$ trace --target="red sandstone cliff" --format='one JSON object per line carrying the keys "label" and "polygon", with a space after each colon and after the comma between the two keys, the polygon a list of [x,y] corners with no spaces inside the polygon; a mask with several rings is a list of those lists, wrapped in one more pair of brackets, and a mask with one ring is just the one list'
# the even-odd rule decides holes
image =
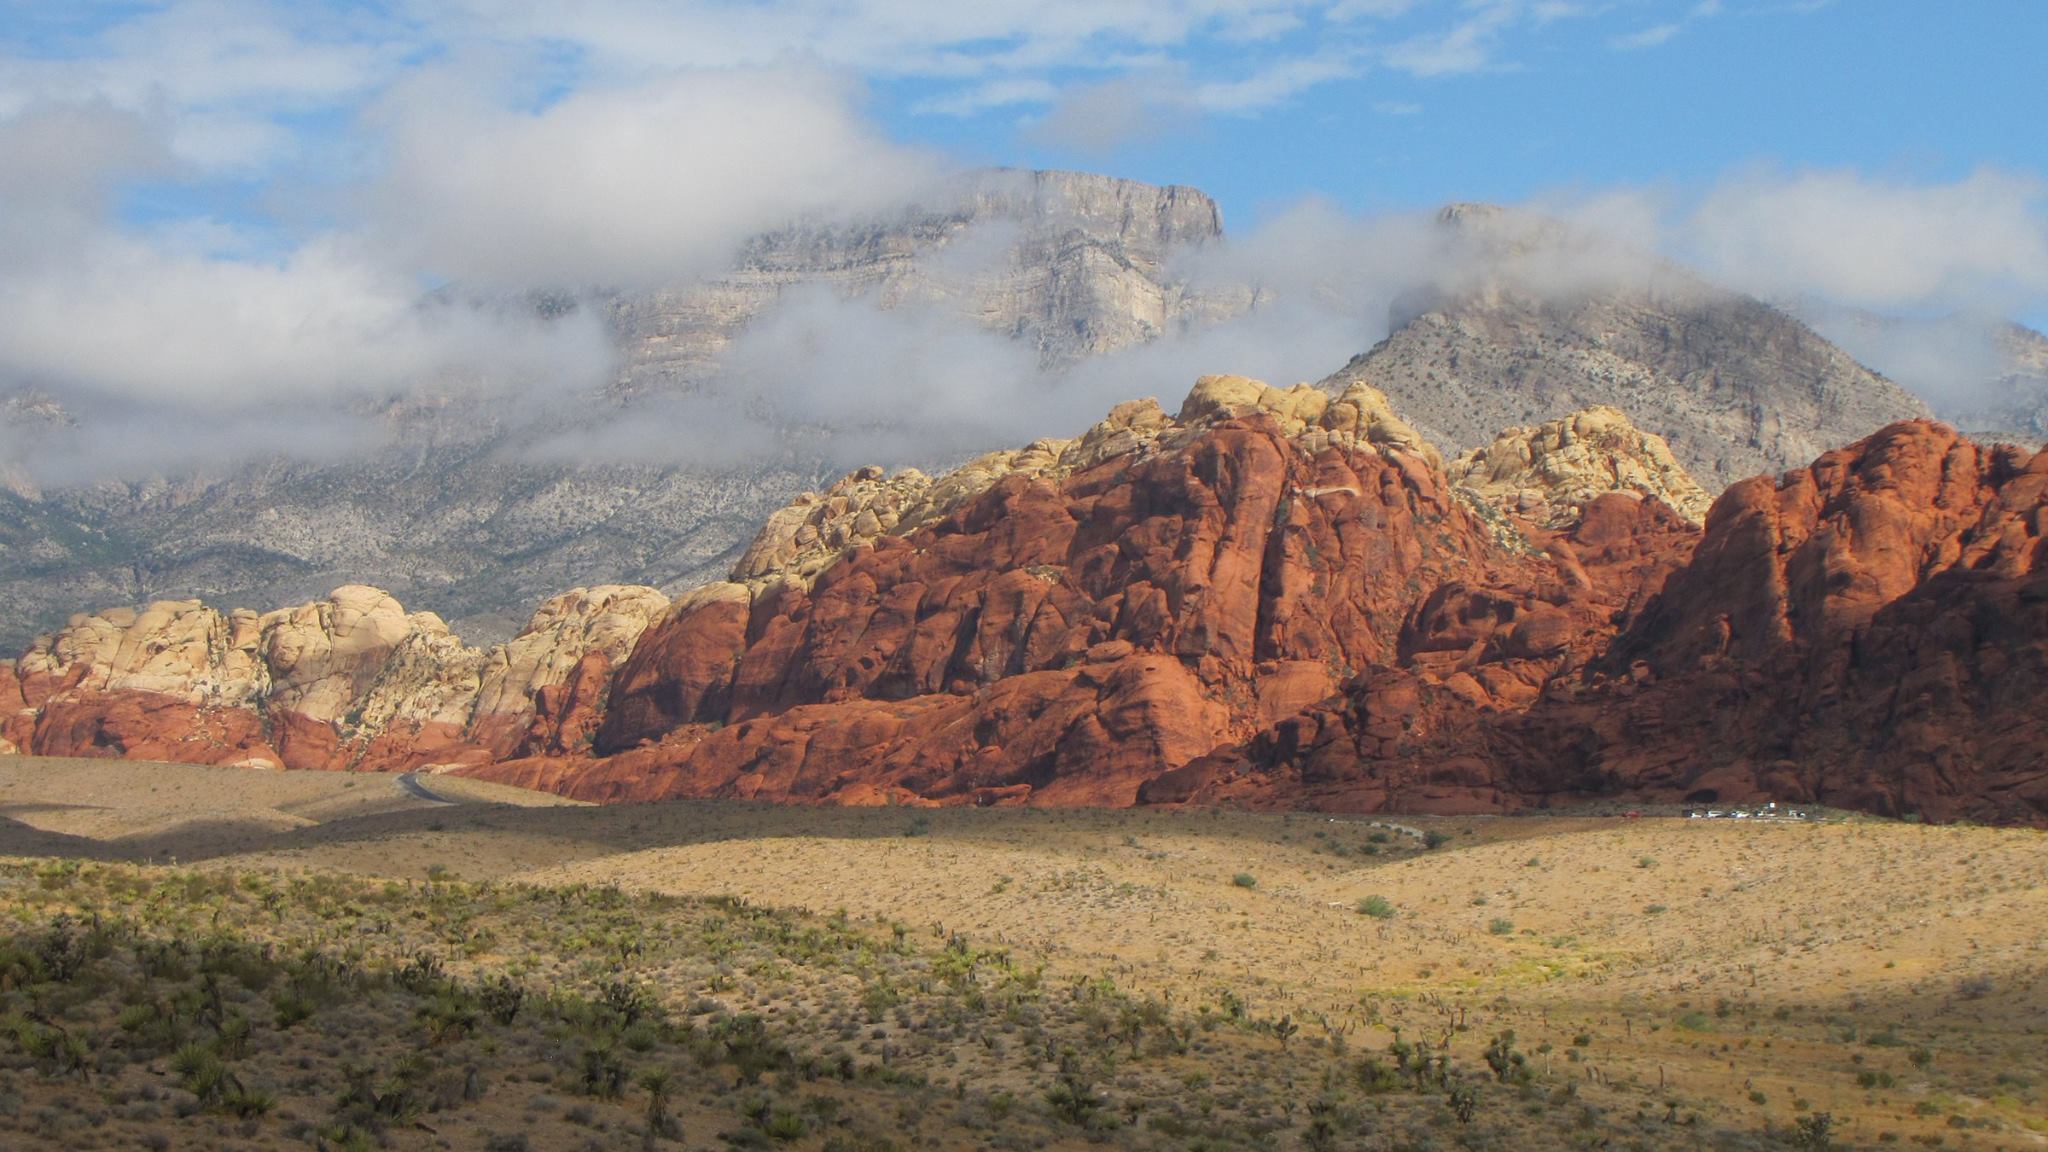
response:
{"label": "red sandstone cliff", "polygon": [[1193,799],[1342,806],[1519,805],[1614,794],[1665,801],[1798,800],[1893,814],[2048,825],[2048,581],[2041,538],[2048,525],[2048,455],[1975,445],[1938,423],[1902,422],[1775,481],[1763,477],[1733,486],[1714,504],[1695,554],[1592,668],[1552,682],[1534,707],[1515,715],[1489,714],[1452,695],[1385,670],[1360,678],[1337,699],[1204,763]]}
{"label": "red sandstone cliff", "polygon": [[1164,776],[1219,747],[1239,743],[1329,697],[1362,669],[1388,666],[1484,708],[1524,708],[1549,679],[1603,651],[1618,625],[1689,549],[1697,531],[1661,502],[1614,494],[1568,532],[1511,526],[1453,496],[1439,459],[1364,388],[1339,400],[1223,378],[1203,382],[1175,421],[1119,410],[1141,432],[1107,455],[1082,452],[1089,440],[1046,447],[1037,466],[1012,471],[912,532],[860,540],[810,582],[786,577],[702,589],[649,631],[616,676],[592,757],[546,757],[490,765],[479,774],[601,801],[704,794],[835,801],[1130,804]]}

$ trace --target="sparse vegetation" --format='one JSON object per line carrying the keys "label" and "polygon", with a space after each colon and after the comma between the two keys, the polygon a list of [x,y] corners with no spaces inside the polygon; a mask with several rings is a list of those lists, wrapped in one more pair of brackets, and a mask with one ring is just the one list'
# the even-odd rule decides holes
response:
{"label": "sparse vegetation", "polygon": [[[777,1147],[845,1152],[886,1148],[1565,1148],[1933,1146],[2021,1146],[2041,1105],[2043,996],[2020,926],[2048,900],[2048,865],[2033,834],[1873,825],[1768,830],[1551,819],[1458,822],[1455,854],[1418,852],[1430,827],[1221,814],[945,812],[906,841],[911,814],[676,805],[573,814],[597,835],[532,837],[503,809],[432,809],[441,832],[386,819],[358,851],[336,827],[302,855],[271,852],[176,868],[63,859],[0,865],[0,1147],[414,1148]],[[613,881],[698,887],[694,896],[623,890]],[[1939,878],[1944,897],[1922,896],[1903,876]],[[1952,912],[1971,933],[1918,931]],[[1814,878],[1838,873],[1859,883],[1815,892]],[[534,813],[531,830],[564,828],[559,814]],[[1215,880],[1258,876],[1254,897]]]}

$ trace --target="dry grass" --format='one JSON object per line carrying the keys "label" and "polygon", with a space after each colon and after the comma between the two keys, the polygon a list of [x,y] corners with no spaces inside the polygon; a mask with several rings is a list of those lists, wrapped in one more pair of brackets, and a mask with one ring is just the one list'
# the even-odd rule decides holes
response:
{"label": "dry grass", "polygon": [[[1324,1072],[1352,1083],[1359,1054],[1384,1051],[1396,1036],[1438,1042],[1494,1092],[1474,1125],[1424,1126],[1447,1145],[1564,1146],[1599,1135],[1619,1147],[1716,1146],[1830,1112],[1837,1144],[2031,1148],[2048,1144],[2048,839],[2036,832],[1858,822],[1809,825],[1621,819],[1411,820],[1403,830],[1352,819],[1143,812],[808,810],[720,804],[518,809],[483,794],[455,807],[404,799],[387,779],[0,761],[0,852],[142,860],[279,875],[313,872],[420,879],[428,873],[546,888],[610,886],[662,896],[731,897],[837,921],[910,948],[923,964],[956,933],[1067,990],[1106,976],[1123,1004],[1152,1000],[1185,1020],[1243,1018],[1212,1032],[1211,1052],[1133,1061],[1123,1096],[1156,1108],[1232,1085],[1227,1139],[1298,1147]],[[1057,1142],[1070,1137],[1038,1104],[1057,1063],[989,1059],[969,1046],[927,1055],[971,1096],[1009,1092],[1028,1116],[967,1133],[944,1125],[924,1137],[931,1147],[983,1147],[1010,1128]],[[734,986],[827,1037],[834,999],[817,985],[752,975]],[[1511,1096],[1487,1074],[1481,1050],[1510,1028],[1536,1080]],[[1401,1147],[1404,1104],[1357,1128],[1347,1147]],[[706,978],[685,966],[653,978],[678,1001],[702,995]],[[562,943],[534,939],[523,954],[530,973],[565,962]],[[1141,1119],[1114,1138],[1182,1148]],[[1282,1060],[1273,1027],[1283,1016],[1302,1030]],[[1359,901],[1382,896],[1392,916],[1362,916]],[[1210,1077],[1202,1092],[1167,1088],[1189,1075]],[[864,1097],[844,1105],[861,1116],[889,1106]],[[1447,842],[1428,850],[1409,831],[1435,831]],[[1257,1122],[1276,1113],[1288,1123],[1253,1138]],[[1386,1102],[1344,1091],[1346,1109]],[[840,986],[841,1012],[867,975]]]}

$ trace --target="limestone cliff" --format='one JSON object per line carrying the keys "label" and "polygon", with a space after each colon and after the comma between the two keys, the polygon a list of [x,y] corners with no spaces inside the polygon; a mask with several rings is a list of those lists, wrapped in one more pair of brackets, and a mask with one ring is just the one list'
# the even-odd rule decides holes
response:
{"label": "limestone cliff", "polygon": [[[315,599],[339,584],[366,583],[433,607],[465,635],[510,637],[532,604],[572,585],[628,581],[678,592],[724,573],[766,515],[839,472],[795,451],[713,468],[684,459],[662,466],[536,456],[487,402],[445,405],[397,405],[364,414],[396,435],[389,449],[337,462],[264,461],[233,470],[35,491],[0,452],[0,650],[16,650],[84,605],[198,596],[212,603],[270,605]],[[1242,303],[1192,294],[1171,270],[1174,258],[1220,237],[1218,207],[1202,192],[1071,172],[994,171],[965,174],[891,216],[831,227],[793,227],[749,241],[726,276],[639,293],[550,298],[547,307],[595,310],[612,331],[621,364],[598,409],[675,392],[721,392],[720,357],[766,311],[796,289],[942,311],[1032,348],[1048,368],[1131,345],[1228,312]],[[46,396],[0,397],[0,421],[47,423],[70,418]]]}

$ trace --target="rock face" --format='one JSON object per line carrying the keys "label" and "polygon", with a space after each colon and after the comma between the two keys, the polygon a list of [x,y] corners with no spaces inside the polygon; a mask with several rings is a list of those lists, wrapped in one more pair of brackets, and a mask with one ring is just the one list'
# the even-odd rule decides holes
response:
{"label": "rock face", "polygon": [[1793,307],[1818,330],[1863,361],[1879,368],[1929,400],[1939,418],[1982,442],[2012,442],[2031,449],[2048,442],[2048,337],[2026,326],[1986,316],[1963,313],[1932,317],[1890,316],[1852,308],[1829,307],[1813,302],[1799,302]]}
{"label": "rock face", "polygon": [[1909,421],[1775,480],[1760,478],[1735,485],[1715,503],[1693,558],[1582,674],[1550,683],[1535,705],[1517,714],[1491,713],[1443,690],[1379,671],[1346,685],[1345,696],[1275,728],[1228,756],[1201,799],[1349,807],[1508,807],[1600,795],[1687,802],[1792,800],[1933,818],[2048,824],[2048,779],[2039,768],[2048,730],[2038,704],[2048,686],[2048,455],[1973,444],[1943,425]]}
{"label": "rock face", "polygon": [[[1238,377],[1205,377],[1171,420],[1148,401],[1122,407],[1076,442],[1042,442],[1005,461],[984,460],[945,480],[860,474],[772,522],[733,580],[682,599],[621,667],[591,757],[536,757],[484,766],[474,773],[602,801],[702,794],[842,802],[1126,804],[1197,788],[1184,766],[1331,697],[1361,669],[1393,665],[1489,707],[1525,707],[1548,678],[1591,655],[1690,545],[1696,531],[1660,501],[1613,495],[1564,533],[1529,524],[1519,551],[1499,548],[1492,528],[1451,495],[1438,455],[1364,386],[1334,400],[1314,388],[1276,389]],[[789,548],[796,524],[813,525],[838,555]],[[862,531],[834,532],[884,504]],[[920,511],[930,492],[962,492]]]}
{"label": "rock face", "polygon": [[591,714],[612,664],[621,659],[668,600],[654,589],[618,586],[574,590],[544,604],[519,638],[486,651],[467,647],[432,613],[407,613],[390,594],[364,586],[345,586],[322,600],[265,614],[217,611],[194,601],[173,601],[79,616],[0,670],[0,733],[13,744],[43,755],[96,756],[319,769],[413,770],[424,766],[480,762],[525,751],[586,747]]}
{"label": "rock face", "polygon": [[[814,285],[871,299],[881,306],[936,305],[980,317],[989,328],[1024,341],[1048,368],[1141,343],[1221,306],[1189,294],[1165,270],[1173,255],[1221,238],[1221,215],[1213,199],[1192,187],[1156,186],[1079,172],[988,170],[962,175],[896,217],[861,226],[794,228],[758,237],[747,244],[735,268],[716,281],[609,300],[608,313],[627,355],[619,389],[632,394],[701,383],[715,374],[721,354],[746,323],[794,286]],[[994,266],[948,261],[945,254],[969,242],[993,248]]]}
{"label": "rock face", "polygon": [[1998,439],[2008,439],[2023,446],[2038,447],[2048,442],[2048,336],[2019,324],[2003,323],[1994,328],[1993,345],[1996,357],[1996,375],[1984,389],[1961,406],[1952,418],[1962,428]]}
{"label": "rock face", "polygon": [[1460,455],[1449,467],[1450,480],[1498,507],[1534,519],[1550,527],[1562,527],[1578,521],[1586,504],[1611,491],[1656,496],[1696,524],[1703,520],[1712,499],[1678,463],[1661,437],[1638,430],[1619,409],[1600,406],[1534,427],[1507,429],[1489,444]]}
{"label": "rock face", "polygon": [[1680,462],[1712,491],[1748,476],[1802,465],[1829,448],[1866,435],[1890,421],[1928,415],[1926,406],[1890,381],[1868,370],[1784,311],[1711,286],[1674,267],[1611,250],[1552,221],[1482,205],[1453,205],[1440,216],[1449,244],[1469,273],[1397,303],[1392,335],[1322,383],[1334,393],[1357,381],[1377,387],[1438,445],[1453,450],[1486,444],[1498,428],[1539,423],[1562,412],[1603,405],[1622,409],[1639,426],[1663,437]]}

